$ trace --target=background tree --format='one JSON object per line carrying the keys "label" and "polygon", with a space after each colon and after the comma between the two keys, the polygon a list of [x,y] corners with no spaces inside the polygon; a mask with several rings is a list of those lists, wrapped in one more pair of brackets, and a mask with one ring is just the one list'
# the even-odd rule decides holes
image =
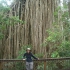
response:
{"label": "background tree", "polygon": [[[4,53],[3,58],[16,58],[18,54],[18,52],[21,48],[22,46],[26,45],[30,45],[34,46],[32,48],[34,53],[36,53],[36,52],[41,54],[45,54],[43,57],[43,58],[48,57],[48,54],[45,52],[49,51],[49,47],[53,46],[52,45],[48,45],[48,48],[47,46],[45,47],[41,46],[42,44],[45,40],[48,35],[49,34],[45,31],[49,29],[49,28],[53,28],[52,25],[53,22],[57,20],[58,22],[58,17],[60,16],[56,15],[59,12],[57,8],[57,12],[56,12],[54,17],[54,12],[55,12],[57,7],[58,7],[59,3],[59,0],[58,1],[54,0],[55,1],[49,0],[51,1],[47,0],[42,0],[36,1],[26,0],[26,2],[24,6],[23,5],[21,2],[22,1],[15,3],[16,4],[12,6],[10,11],[9,12],[9,16],[13,18],[9,18],[14,21],[10,21],[9,24],[11,24],[11,25],[8,25],[6,29],[5,37],[2,42],[4,44],[1,44],[5,47],[4,49]],[[14,22],[15,21],[15,17],[19,18],[20,19],[25,21],[25,24],[24,25],[17,22]],[[12,17],[13,15],[14,17],[14,18]],[[14,24],[16,25],[12,25],[13,24]],[[56,16],[56,20],[55,18]],[[14,23],[18,23],[16,24]],[[17,20],[18,22],[18,19]],[[40,49],[37,49],[38,48]],[[6,55],[7,54],[9,55]]]}

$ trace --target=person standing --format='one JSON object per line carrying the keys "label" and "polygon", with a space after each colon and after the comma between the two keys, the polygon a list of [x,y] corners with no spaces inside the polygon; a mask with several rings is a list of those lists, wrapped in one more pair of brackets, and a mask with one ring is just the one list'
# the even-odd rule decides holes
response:
{"label": "person standing", "polygon": [[28,48],[26,49],[26,53],[24,53],[23,58],[27,58],[22,60],[26,60],[26,70],[33,70],[33,62],[32,57],[37,60],[40,58],[36,58],[31,52],[31,50],[32,49]]}

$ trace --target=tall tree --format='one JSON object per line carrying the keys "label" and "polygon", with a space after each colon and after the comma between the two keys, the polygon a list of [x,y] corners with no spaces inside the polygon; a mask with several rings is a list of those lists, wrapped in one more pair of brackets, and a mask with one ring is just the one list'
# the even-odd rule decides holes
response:
{"label": "tall tree", "polygon": [[[10,18],[12,16],[14,16],[20,18],[20,19],[25,21],[25,24],[24,25],[17,22],[14,22],[14,21],[16,18],[12,18],[13,21],[11,21],[10,20],[10,25],[11,23],[16,25],[11,25],[7,26],[6,30],[7,28],[7,30],[5,34],[5,38],[3,42],[1,42],[5,44],[4,53],[3,59],[4,58],[16,58],[18,54],[18,53],[22,46],[27,45],[32,45],[33,51],[35,53],[39,53],[46,54],[42,57],[46,57],[48,56],[49,58],[48,54],[45,53],[49,51],[50,52],[52,51],[50,50],[48,49],[50,48],[51,50],[51,46],[53,45],[49,45],[45,47],[42,46],[42,44],[45,40],[48,35],[49,34],[45,31],[48,30],[50,28],[52,28],[52,24],[55,20],[54,16],[54,12],[58,6],[59,5],[59,1],[53,0],[55,1],[51,0],[37,0],[39,1],[33,0],[26,0],[25,6],[24,7],[23,3],[19,2],[14,4],[12,7],[12,8],[9,13]],[[57,17],[56,17],[57,19],[59,18]],[[15,24],[16,23],[18,24]],[[9,55],[6,55],[7,54]]]}

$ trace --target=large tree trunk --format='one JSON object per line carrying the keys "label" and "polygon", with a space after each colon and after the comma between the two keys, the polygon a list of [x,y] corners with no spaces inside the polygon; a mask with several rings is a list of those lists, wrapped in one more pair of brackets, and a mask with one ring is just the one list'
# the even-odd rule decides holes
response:
{"label": "large tree trunk", "polygon": [[[55,10],[56,6],[57,4],[58,6],[58,1],[56,0],[26,0],[24,4],[19,2],[14,5],[14,6],[10,12],[10,16],[19,16],[20,19],[24,21],[25,21],[25,25],[24,23],[23,25],[19,23],[17,24],[15,24],[12,26],[7,27],[8,30],[7,31],[8,35],[7,33],[7,38],[5,38],[4,42],[6,45],[5,44],[5,49],[3,58],[16,58],[18,55],[19,50],[20,50],[23,45],[32,45],[32,50],[33,48],[34,53],[41,53],[46,54],[42,57],[46,57],[48,56],[47,52],[48,54],[47,45],[46,47],[42,46],[43,42],[44,42],[48,35],[48,33],[46,31],[47,29],[52,28],[52,24],[54,20],[54,14],[53,14]],[[12,23],[14,23],[13,21]],[[49,46],[51,46],[50,44]],[[6,55],[7,53],[7,57]]]}

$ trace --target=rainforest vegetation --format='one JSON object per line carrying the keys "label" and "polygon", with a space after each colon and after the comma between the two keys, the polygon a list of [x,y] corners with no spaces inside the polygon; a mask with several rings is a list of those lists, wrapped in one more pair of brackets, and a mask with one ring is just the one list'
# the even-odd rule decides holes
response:
{"label": "rainforest vegetation", "polygon": [[[33,50],[32,51],[33,54],[41,59],[50,58],[57,58],[66,57],[70,57],[70,0],[0,0],[0,59],[22,59],[23,55],[26,50],[27,47],[29,47]],[[48,62],[47,67],[46,65],[47,70],[53,70],[60,69],[61,66],[64,70],[65,69],[70,67],[70,61],[63,61],[59,62],[59,61],[56,63],[52,62]],[[10,69],[17,70],[21,70],[26,67],[25,66],[24,63],[19,62],[13,64],[16,66],[16,69],[14,69],[12,66]],[[43,66],[43,61],[42,63],[40,62],[38,66],[36,64],[36,69],[34,70],[43,70],[44,64]],[[13,65],[11,62],[9,65],[13,66]],[[9,68],[8,66],[8,69],[2,69],[5,70],[9,70]],[[1,65],[3,66],[6,64]]]}

